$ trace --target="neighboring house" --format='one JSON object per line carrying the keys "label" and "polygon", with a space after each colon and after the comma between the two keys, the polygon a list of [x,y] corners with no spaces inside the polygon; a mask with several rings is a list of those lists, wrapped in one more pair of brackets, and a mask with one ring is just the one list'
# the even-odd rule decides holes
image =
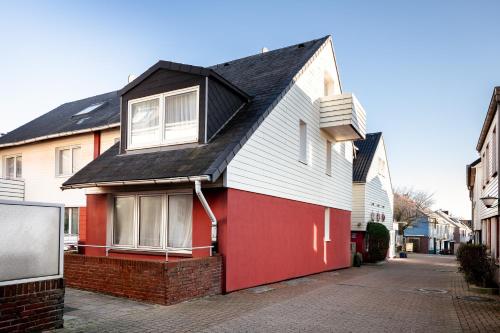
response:
{"label": "neighboring house", "polygon": [[84,190],[62,192],[60,186],[73,174],[96,157],[103,151],[112,146],[119,137],[119,98],[117,91],[64,104],[49,112],[0,137],[0,155],[1,159],[0,174],[0,199],[22,199],[30,201],[56,203],[65,204],[65,243],[71,243],[76,242],[80,227],[84,230],[86,211],[86,200]]}
{"label": "neighboring house", "polygon": [[365,137],[365,113],[355,96],[342,92],[331,37],[315,40],[207,67],[200,67],[163,61],[158,62],[119,92],[121,102],[121,141],[86,166],[63,184],[64,189],[88,188],[87,201],[88,215],[85,254],[123,258],[144,258],[165,261],[165,251],[169,260],[208,256],[210,245],[223,256],[225,290],[230,291],[319,272],[350,266],[350,232],[352,201],[352,177],[353,141]]}
{"label": "neighboring house", "polygon": [[[498,262],[500,255],[500,235],[498,199],[499,186],[498,179],[498,157],[499,159],[498,144],[499,136],[498,131],[500,126],[498,114],[498,110],[500,101],[500,87],[495,87],[493,93],[476,147],[476,149],[480,156],[480,162],[474,162],[471,167],[476,178],[472,185],[471,176],[468,183],[469,189],[473,188],[473,200],[476,200],[473,212],[474,230],[479,230],[477,227],[480,220],[480,225],[481,234],[480,239],[483,244],[487,245],[493,258]],[[484,200],[492,202],[491,207],[486,207]]]}
{"label": "neighboring house", "polygon": [[441,210],[437,210],[436,213],[440,217],[439,222],[445,226],[445,233],[441,239],[444,243],[443,245],[443,249],[448,250],[452,254],[456,253],[457,249],[459,248],[460,244],[468,242],[472,233],[472,231],[468,226],[464,224],[458,219],[451,216],[448,211]]}
{"label": "neighboring house", "polygon": [[367,134],[365,139],[355,141],[354,144],[357,151],[353,164],[353,203],[351,225],[351,242],[356,242],[356,251],[362,253],[366,256],[367,251],[366,240],[366,227],[368,222],[378,222],[384,224],[390,232],[390,246],[388,256],[393,257],[395,253],[396,234],[393,224],[393,200],[394,198],[385,144],[382,132]]}
{"label": "neighboring house", "polygon": [[469,190],[469,197],[471,201],[471,227],[473,235],[472,234],[472,239],[475,244],[482,244],[482,223],[480,215],[480,209],[482,205],[480,198],[481,198],[482,186],[482,169],[481,158],[479,158],[469,165],[468,164],[466,169],[467,175],[467,186]]}
{"label": "neighboring house", "polygon": [[437,254],[441,249],[441,241],[444,230],[443,226],[438,224],[438,217],[435,212],[428,209],[419,211],[415,220],[409,226],[404,229],[405,244],[412,244],[410,247],[413,252],[420,253],[428,253]]}

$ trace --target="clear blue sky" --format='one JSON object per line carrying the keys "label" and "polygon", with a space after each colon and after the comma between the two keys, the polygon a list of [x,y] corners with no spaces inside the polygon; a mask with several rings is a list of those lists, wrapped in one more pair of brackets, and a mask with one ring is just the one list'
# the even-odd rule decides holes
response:
{"label": "clear blue sky", "polygon": [[386,139],[393,184],[412,186],[436,193],[436,208],[450,209],[454,214],[468,216],[470,209],[465,183],[465,165],[476,158],[475,146],[493,88],[500,83],[499,1],[304,1],[294,4],[289,1],[224,1],[142,1],[135,3],[112,1],[31,1],[0,2],[0,66],[1,132],[9,131],[65,102],[121,88],[130,73],[139,74],[159,59],[169,60],[198,65],[208,65],[256,53],[264,46],[271,49],[332,34],[344,91],[354,91],[368,112],[368,131],[383,131]]}

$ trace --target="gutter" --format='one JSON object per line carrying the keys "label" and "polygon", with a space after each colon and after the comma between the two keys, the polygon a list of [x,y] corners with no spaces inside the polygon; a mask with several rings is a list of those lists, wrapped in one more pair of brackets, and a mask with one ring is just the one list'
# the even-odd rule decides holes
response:
{"label": "gutter", "polygon": [[81,134],[86,133],[103,130],[120,126],[120,123],[114,123],[112,124],[79,130],[64,132],[37,137],[25,140],[10,143],[0,144],[0,148],[7,147],[16,146],[35,142],[45,140],[67,136]]}
{"label": "gutter", "polygon": [[72,189],[79,189],[93,187],[115,186],[134,185],[142,185],[163,184],[184,183],[188,182],[205,181],[210,181],[211,177],[207,175],[200,176],[179,177],[173,178],[154,179],[140,180],[135,180],[119,181],[101,182],[85,183],[70,185],[65,185],[61,186],[61,190]]}

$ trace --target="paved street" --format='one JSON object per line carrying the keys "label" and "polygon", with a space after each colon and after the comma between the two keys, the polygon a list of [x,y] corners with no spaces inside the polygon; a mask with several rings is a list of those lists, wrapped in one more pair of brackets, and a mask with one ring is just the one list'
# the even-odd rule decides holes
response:
{"label": "paved street", "polygon": [[372,265],[320,274],[219,296],[209,297],[168,307],[135,302],[109,296],[71,289],[66,290],[65,328],[60,332],[156,332],[160,331],[177,332],[450,332],[500,332],[500,297],[471,294],[457,269],[454,257],[418,255],[412,255],[407,259],[398,259],[379,265]]}

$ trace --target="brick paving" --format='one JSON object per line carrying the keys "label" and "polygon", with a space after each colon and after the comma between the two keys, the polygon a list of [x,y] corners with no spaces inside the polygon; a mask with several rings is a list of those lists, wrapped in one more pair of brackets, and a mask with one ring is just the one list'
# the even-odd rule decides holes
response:
{"label": "brick paving", "polygon": [[[224,295],[212,296],[171,306],[152,305],[68,288],[66,294],[65,328],[56,332],[284,332],[500,332],[500,297],[475,294],[469,291],[462,277],[457,271],[455,257],[418,255],[414,254],[407,259],[396,259],[380,265],[372,265],[319,274]],[[468,299],[463,296],[484,296],[490,301],[482,302],[476,298]]]}

